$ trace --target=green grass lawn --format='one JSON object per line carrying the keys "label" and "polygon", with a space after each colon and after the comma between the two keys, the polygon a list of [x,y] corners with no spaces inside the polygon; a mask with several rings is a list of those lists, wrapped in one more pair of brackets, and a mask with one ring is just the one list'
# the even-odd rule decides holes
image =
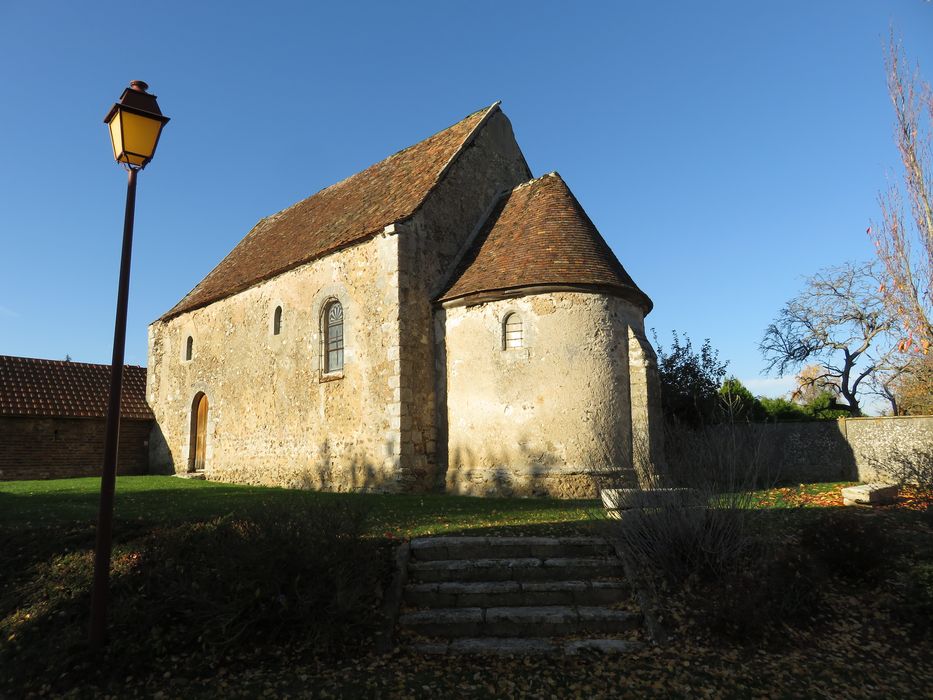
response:
{"label": "green grass lawn", "polygon": [[[432,534],[546,533],[575,532],[589,527],[591,516],[598,511],[598,501],[581,500],[486,498],[430,494],[419,495],[346,494],[227,484],[162,476],[127,476],[116,479],[115,520],[163,524],[235,514],[251,514],[275,505],[354,503],[369,511],[368,528],[372,536],[400,538]],[[98,478],[0,482],[0,527],[60,526],[96,522],[100,483]]]}
{"label": "green grass lawn", "polygon": [[[98,478],[0,483],[0,697],[20,697],[25,689],[85,697],[102,692],[121,697],[219,697],[543,697],[920,697],[933,686],[933,668],[919,660],[933,656],[929,637],[918,637],[913,624],[933,603],[933,522],[919,510],[841,508],[838,483],[805,485],[756,492],[751,500],[761,533],[793,551],[807,525],[832,521],[855,528],[848,545],[875,529],[886,533],[885,557],[876,579],[862,580],[823,574],[819,606],[812,622],[785,628],[766,643],[709,638],[698,600],[729,600],[735,590],[669,590],[662,596],[673,644],[623,658],[476,660],[425,659],[401,649],[379,658],[366,648],[369,632],[354,632],[361,643],[337,655],[319,657],[313,642],[288,641],[214,649],[194,636],[208,627],[198,622],[198,608],[240,596],[243,612],[258,614],[248,601],[276,600],[258,589],[304,545],[275,560],[275,547],[259,547],[251,535],[237,541],[243,521],[288,513],[300,519],[320,505],[325,513],[364,512],[362,544],[375,568],[349,570],[349,577],[375,589],[385,577],[395,540],[429,534],[572,534],[594,532],[605,523],[598,501],[486,498],[435,495],[338,494],[203,482],[159,476],[119,477],[116,492],[114,540],[114,625],[123,621],[123,643],[103,663],[88,661],[84,640],[99,488]],[[171,644],[160,622],[190,608],[190,626],[175,619]],[[751,586],[776,591],[794,577]],[[19,669],[20,679],[4,687],[4,669]],[[296,540],[290,529],[279,532],[278,547]],[[145,658],[149,665],[134,671],[132,659]],[[190,641],[187,652],[178,655],[177,640]],[[377,615],[373,601],[362,615]],[[338,533],[335,549],[345,548]]]}

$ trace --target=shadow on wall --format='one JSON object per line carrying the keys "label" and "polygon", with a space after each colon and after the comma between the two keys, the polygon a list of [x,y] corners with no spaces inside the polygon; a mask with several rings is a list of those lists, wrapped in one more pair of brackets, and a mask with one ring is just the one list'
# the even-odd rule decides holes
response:
{"label": "shadow on wall", "polygon": [[870,469],[883,481],[916,487],[927,497],[933,497],[933,446],[925,447],[911,447],[896,446],[888,448],[885,459],[873,457],[868,460]]}
{"label": "shadow on wall", "polygon": [[153,421],[149,439],[149,464],[148,473],[155,475],[171,475],[175,474],[175,458],[157,421]]}
{"label": "shadow on wall", "polygon": [[737,423],[708,426],[698,429],[668,424],[664,425],[665,462],[660,465],[651,465],[646,436],[633,436],[632,464],[600,471],[599,488],[693,488],[714,493],[769,488],[780,484],[855,480],[857,476],[856,460],[852,449],[836,422],[828,423],[758,424]]}
{"label": "shadow on wall", "polygon": [[317,448],[321,459],[316,466],[302,470],[292,479],[285,483],[287,487],[308,490],[317,490],[341,492],[395,492],[401,490],[401,485],[394,474],[389,474],[358,453],[353,455],[348,461],[338,460],[339,448],[334,448],[326,438]]}
{"label": "shadow on wall", "polygon": [[817,421],[809,422],[736,426],[761,443],[764,466],[778,484],[792,484],[858,480],[859,472],[855,454],[845,435],[844,423],[836,421]]}
{"label": "shadow on wall", "polygon": [[521,439],[514,445],[477,449],[461,445],[454,446],[449,455],[449,467],[446,473],[446,491],[456,494],[507,497],[533,497],[594,498],[598,492],[596,474],[592,469],[567,467],[553,454],[530,449],[526,439]]}

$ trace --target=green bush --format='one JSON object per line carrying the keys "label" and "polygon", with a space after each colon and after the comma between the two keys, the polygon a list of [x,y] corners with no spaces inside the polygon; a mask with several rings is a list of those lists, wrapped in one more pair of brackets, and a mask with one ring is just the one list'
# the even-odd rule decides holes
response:
{"label": "green bush", "polygon": [[189,673],[205,672],[225,658],[236,657],[239,662],[273,653],[278,642],[293,642],[311,654],[340,654],[368,644],[379,623],[377,612],[382,584],[388,572],[388,559],[373,540],[362,537],[366,513],[349,504],[322,505],[271,508],[249,516],[229,516],[161,529],[115,550],[111,580],[110,637],[103,662],[90,663],[85,641],[92,555],[87,550],[57,557],[37,568],[16,614],[0,622],[0,666],[11,671],[12,684],[54,679],[63,687],[77,678],[87,680],[91,669],[100,669],[112,679],[122,674],[141,675],[163,666],[167,656],[183,660],[172,665],[182,673],[187,660],[196,661]]}
{"label": "green bush", "polygon": [[699,351],[694,350],[690,338],[672,331],[672,343],[669,350],[662,346],[652,328],[653,338],[658,360],[657,369],[661,393],[662,410],[668,421],[694,427],[718,421],[718,392],[726,371],[727,362],[720,362],[717,350],[713,349],[709,340],[705,340]]}
{"label": "green bush", "polygon": [[751,394],[749,390],[735,377],[730,377],[724,381],[719,391],[720,401],[720,409],[723,414],[723,418],[728,422],[761,422],[767,420],[768,415],[760,400]]}
{"label": "green bush", "polygon": [[775,422],[809,420],[813,417],[805,411],[801,406],[793,402],[783,398],[773,398],[761,397],[760,402],[766,414],[767,420]]}
{"label": "green bush", "polygon": [[836,401],[836,396],[830,391],[824,390],[811,400],[804,405],[804,411],[812,418],[816,420],[832,420],[844,417],[849,417],[853,415],[849,409],[840,408]]}

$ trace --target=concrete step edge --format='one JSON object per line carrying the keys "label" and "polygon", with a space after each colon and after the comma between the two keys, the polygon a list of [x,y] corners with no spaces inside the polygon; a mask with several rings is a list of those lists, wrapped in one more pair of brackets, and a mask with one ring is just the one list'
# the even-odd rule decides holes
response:
{"label": "concrete step edge", "polygon": [[525,656],[530,655],[560,655],[574,656],[584,653],[596,653],[606,655],[621,655],[635,653],[645,648],[644,643],[636,640],[613,638],[590,638],[570,640],[553,640],[537,638],[517,637],[504,638],[500,637],[465,637],[460,639],[418,642],[410,646],[413,651],[429,655]]}

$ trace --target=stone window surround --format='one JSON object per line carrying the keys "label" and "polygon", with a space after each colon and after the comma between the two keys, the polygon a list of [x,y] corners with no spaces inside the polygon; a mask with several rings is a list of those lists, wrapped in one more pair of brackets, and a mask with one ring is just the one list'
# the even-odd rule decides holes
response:
{"label": "stone window surround", "polygon": [[282,330],[282,323],[284,312],[284,305],[279,301],[275,301],[273,304],[273,310],[270,316],[270,321],[269,332],[271,336],[280,337]]}
{"label": "stone window surround", "polygon": [[[536,331],[533,324],[534,313],[531,308],[524,308],[514,303],[510,303],[499,313],[497,333],[495,340],[497,349],[502,360],[510,363],[531,359],[531,349],[534,345],[536,340]],[[505,341],[505,328],[507,320],[513,314],[517,314],[522,322],[522,346],[517,348],[506,348]]]}
{"label": "stone window surround", "polygon": [[[502,328],[501,339],[501,347],[502,351],[519,350],[527,346],[524,334],[524,320],[522,314],[517,311],[509,311],[503,315],[501,324]],[[510,322],[513,318],[518,320],[519,341],[519,345],[509,345],[509,339],[508,335]]]}
{"label": "stone window surround", "polygon": [[[355,308],[345,289],[339,285],[329,285],[319,292],[316,310],[317,324],[313,331],[318,336],[312,339],[311,346],[317,356],[312,361],[317,363],[318,371],[318,383],[325,383],[344,379],[344,371],[353,354],[348,352],[352,344],[352,321]],[[344,347],[343,368],[331,372],[325,371],[327,354],[325,329],[327,321],[326,315],[332,302],[339,302],[343,310],[343,331]]]}
{"label": "stone window surround", "polygon": [[183,340],[181,344],[181,359],[182,363],[188,363],[192,362],[194,357],[195,333],[189,328],[183,330],[181,336]]}

